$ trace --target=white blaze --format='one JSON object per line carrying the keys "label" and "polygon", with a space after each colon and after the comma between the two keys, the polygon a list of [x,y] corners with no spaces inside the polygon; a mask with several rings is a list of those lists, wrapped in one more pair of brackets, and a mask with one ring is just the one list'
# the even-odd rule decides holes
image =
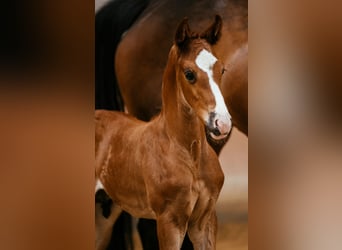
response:
{"label": "white blaze", "polygon": [[213,76],[213,67],[217,60],[217,59],[213,54],[208,51],[204,49],[198,54],[198,55],[195,61],[198,67],[206,73],[207,73],[212,93],[213,93],[215,100],[216,104],[215,109],[214,111],[217,115],[227,117],[225,118],[231,119],[231,117],[228,111],[221,92],[216,82],[214,81]]}

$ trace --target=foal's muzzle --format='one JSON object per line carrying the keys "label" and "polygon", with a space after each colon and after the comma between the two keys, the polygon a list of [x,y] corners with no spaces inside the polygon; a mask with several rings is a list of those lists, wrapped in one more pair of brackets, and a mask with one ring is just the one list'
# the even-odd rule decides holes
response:
{"label": "foal's muzzle", "polygon": [[209,115],[209,120],[207,123],[207,128],[209,131],[210,136],[215,140],[221,140],[227,137],[229,134],[231,130],[232,126],[231,118],[227,115],[222,115],[218,114],[215,112],[211,112]]}

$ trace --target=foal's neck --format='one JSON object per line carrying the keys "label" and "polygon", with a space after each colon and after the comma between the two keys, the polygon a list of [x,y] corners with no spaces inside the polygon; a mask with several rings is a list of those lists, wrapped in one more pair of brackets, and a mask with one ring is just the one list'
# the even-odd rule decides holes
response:
{"label": "foal's neck", "polygon": [[200,141],[205,140],[205,135],[204,128],[196,113],[192,108],[186,101],[183,95],[180,85],[176,80],[175,63],[175,56],[171,56],[171,54],[176,52],[171,50],[168,62],[163,76],[162,93],[162,106],[161,119],[165,124],[166,133],[168,133],[171,137],[176,138],[179,143],[188,148],[190,146],[196,141]]}

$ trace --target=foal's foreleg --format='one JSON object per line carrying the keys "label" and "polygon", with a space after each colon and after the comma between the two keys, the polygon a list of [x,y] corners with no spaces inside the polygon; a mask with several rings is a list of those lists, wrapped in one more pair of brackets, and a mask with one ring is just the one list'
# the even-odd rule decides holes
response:
{"label": "foal's foreleg", "polygon": [[189,236],[190,239],[193,244],[194,250],[199,250],[216,249],[216,245],[217,225],[217,219],[215,210],[212,211],[212,212],[208,214],[208,217],[203,217],[204,221],[198,221],[198,223],[193,223],[189,224],[188,232]]}
{"label": "foal's foreleg", "polygon": [[184,239],[187,228],[187,220],[181,220],[178,215],[173,215],[166,213],[157,218],[157,231],[159,244],[159,248],[162,250],[178,250],[181,248],[183,240]]}

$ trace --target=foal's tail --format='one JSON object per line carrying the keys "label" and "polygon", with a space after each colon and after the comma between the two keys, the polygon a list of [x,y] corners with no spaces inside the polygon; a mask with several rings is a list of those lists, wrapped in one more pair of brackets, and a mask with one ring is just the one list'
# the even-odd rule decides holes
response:
{"label": "foal's tail", "polygon": [[[121,39],[122,34],[131,26],[148,4],[149,0],[111,0],[96,13],[95,22],[95,109],[102,109],[124,111],[124,103],[118,85],[114,69],[115,51]],[[114,225],[111,240],[107,249],[128,250],[133,249],[132,230],[132,217],[128,214],[123,212]]]}
{"label": "foal's tail", "polygon": [[106,109],[124,111],[124,104],[117,82],[114,70],[115,51],[121,39],[122,34],[130,28],[131,26],[148,4],[149,0],[111,0],[96,13],[95,20],[95,109]]}

